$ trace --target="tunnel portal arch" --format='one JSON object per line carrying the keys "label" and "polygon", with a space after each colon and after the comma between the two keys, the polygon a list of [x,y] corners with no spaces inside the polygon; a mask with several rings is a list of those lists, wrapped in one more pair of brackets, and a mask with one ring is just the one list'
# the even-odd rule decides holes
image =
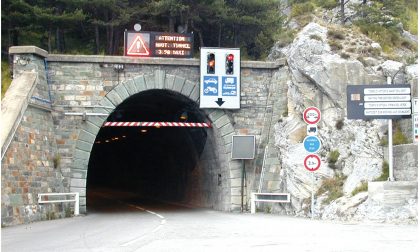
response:
{"label": "tunnel portal arch", "polygon": [[[112,90],[105,95],[99,103],[100,107],[94,108],[92,112],[107,115],[102,117],[96,116],[89,116],[81,126],[75,148],[71,165],[70,192],[80,192],[81,213],[86,212],[86,198],[87,178],[89,161],[91,153],[96,137],[100,130],[104,122],[115,109],[128,98],[140,93],[152,90],[165,90],[170,91],[185,97],[193,102],[198,103],[199,99],[199,84],[178,76],[167,74],[162,70],[157,70],[152,74],[144,75],[140,75],[116,85]],[[211,122],[212,126],[207,132],[208,137],[203,156],[201,157],[199,165],[204,169],[220,168],[219,172],[213,173],[210,183],[215,184],[203,189],[205,191],[215,188],[218,192],[211,197],[196,199],[192,196],[191,204],[202,207],[208,207],[225,211],[237,211],[240,207],[240,188],[240,171],[241,165],[237,160],[230,160],[232,135],[234,134],[234,128],[229,117],[224,110],[216,109],[204,109],[203,112]]]}

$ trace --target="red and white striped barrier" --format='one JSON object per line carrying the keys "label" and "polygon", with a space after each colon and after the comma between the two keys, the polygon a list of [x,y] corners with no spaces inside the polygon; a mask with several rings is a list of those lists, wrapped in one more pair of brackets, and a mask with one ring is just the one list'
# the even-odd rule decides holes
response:
{"label": "red and white striped barrier", "polygon": [[103,126],[104,127],[196,127],[207,128],[211,128],[211,125],[207,123],[202,123],[182,122],[105,122]]}

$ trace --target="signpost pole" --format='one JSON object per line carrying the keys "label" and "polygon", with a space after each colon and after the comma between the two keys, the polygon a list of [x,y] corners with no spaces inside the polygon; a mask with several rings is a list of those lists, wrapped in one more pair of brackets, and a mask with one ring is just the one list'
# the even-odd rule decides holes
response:
{"label": "signpost pole", "polygon": [[245,161],[246,160],[242,159],[242,171],[241,188],[241,212],[243,212],[244,208],[243,200],[244,196],[244,188],[245,172]]}
{"label": "signpost pole", "polygon": [[[393,168],[393,136],[392,123],[392,119],[389,119],[388,122],[388,142],[389,148],[388,146],[389,151],[388,155],[389,163],[389,176],[388,180],[390,181],[394,181]],[[390,85],[392,84],[392,79],[389,75],[387,78],[387,84]]]}
{"label": "signpost pole", "polygon": [[315,185],[314,176],[314,172],[312,172],[312,185],[311,200],[311,219],[314,219],[314,207],[315,209],[314,204],[314,189]]}

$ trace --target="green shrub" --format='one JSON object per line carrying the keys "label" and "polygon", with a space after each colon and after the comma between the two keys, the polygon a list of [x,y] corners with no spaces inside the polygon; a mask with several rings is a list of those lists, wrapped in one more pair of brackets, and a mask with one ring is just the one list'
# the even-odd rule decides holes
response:
{"label": "green shrub", "polygon": [[328,204],[334,200],[339,198],[343,196],[343,186],[345,181],[347,177],[342,175],[341,176],[337,175],[332,178],[330,178],[323,180],[321,186],[318,190],[316,194],[318,196],[323,194],[328,191],[328,195],[327,198],[323,200],[322,204]]}
{"label": "green shrub", "polygon": [[330,152],[327,159],[328,161],[328,166],[331,168],[336,168],[335,165],[338,160],[338,159],[340,155],[339,151],[338,150],[334,150]]}
{"label": "green shrub", "polygon": [[393,52],[392,48],[397,47],[401,45],[401,35],[395,27],[385,27],[378,24],[360,21],[355,23],[360,29],[362,33],[366,35],[371,39],[379,43],[384,51],[388,53]]}
{"label": "green shrub", "polygon": [[397,129],[393,134],[393,145],[395,145],[408,144],[409,142],[408,138],[406,137],[402,131],[398,128]]}
{"label": "green shrub", "polygon": [[1,97],[3,98],[12,81],[9,65],[7,61],[2,61],[1,64]]}
{"label": "green shrub", "polygon": [[311,13],[314,9],[314,7],[312,3],[310,2],[305,2],[301,3],[297,3],[292,6],[291,15],[293,17],[300,16],[304,14]]}
{"label": "green shrub", "polygon": [[279,33],[275,38],[278,43],[279,47],[284,47],[292,43],[295,37],[295,32],[291,30],[287,30]]}
{"label": "green shrub", "polygon": [[362,181],[361,185],[357,187],[353,190],[351,194],[353,195],[351,196],[354,196],[359,193],[362,192],[368,191],[368,182],[366,181]]}
{"label": "green shrub", "polygon": [[389,163],[387,161],[383,161],[382,168],[382,173],[379,177],[374,180],[375,181],[387,181],[389,177]]}
{"label": "green shrub", "polygon": [[344,121],[341,119],[339,120],[337,120],[335,126],[337,130],[341,130],[342,129],[344,125]]}

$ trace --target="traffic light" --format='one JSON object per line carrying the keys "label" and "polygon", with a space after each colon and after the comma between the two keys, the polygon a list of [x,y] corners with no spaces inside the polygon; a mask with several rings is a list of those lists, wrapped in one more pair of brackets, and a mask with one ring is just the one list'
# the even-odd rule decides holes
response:
{"label": "traffic light", "polygon": [[234,55],[232,54],[227,54],[226,57],[226,74],[231,75],[233,75],[234,71]]}
{"label": "traffic light", "polygon": [[207,74],[214,74],[215,72],[215,54],[213,53],[208,53],[207,56]]}

